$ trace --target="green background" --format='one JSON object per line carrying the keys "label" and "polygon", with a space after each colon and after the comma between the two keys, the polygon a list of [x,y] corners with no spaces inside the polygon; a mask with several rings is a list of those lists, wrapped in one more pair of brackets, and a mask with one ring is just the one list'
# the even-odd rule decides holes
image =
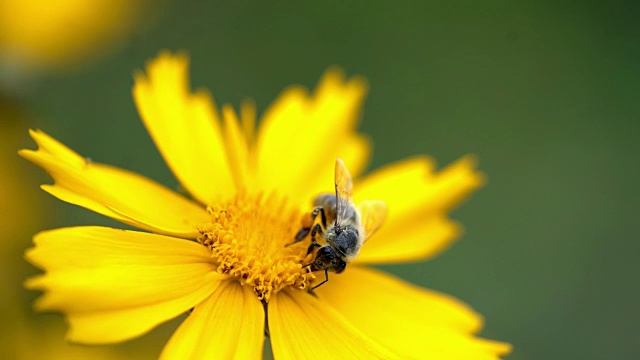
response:
{"label": "green background", "polygon": [[[508,359],[640,359],[640,287],[640,246],[638,242],[639,115],[640,45],[639,7],[635,2],[505,1],[487,2],[359,2],[203,1],[186,4],[165,2],[150,7],[145,15],[156,19],[135,32],[116,53],[75,71],[41,78],[22,99],[33,127],[41,128],[89,158],[140,172],[173,187],[178,186],[141,124],[131,98],[132,74],[162,49],[187,50],[191,56],[193,85],[210,88],[219,103],[239,104],[243,98],[253,97],[261,111],[290,83],[312,87],[329,65],[341,65],[349,75],[361,74],[371,82],[360,130],[374,138],[375,148],[371,169],[415,154],[428,153],[444,165],[467,153],[476,153],[489,184],[452,215],[466,226],[466,235],[446,253],[426,263],[384,267],[418,284],[455,295],[472,305],[487,318],[482,336],[512,342],[515,351]],[[40,201],[51,202],[57,212],[48,221],[48,227],[84,224],[113,224],[99,216],[38,194]],[[167,339],[176,321],[133,343]],[[33,168],[39,182],[48,182],[45,175]],[[25,138],[24,147],[35,147]]]}

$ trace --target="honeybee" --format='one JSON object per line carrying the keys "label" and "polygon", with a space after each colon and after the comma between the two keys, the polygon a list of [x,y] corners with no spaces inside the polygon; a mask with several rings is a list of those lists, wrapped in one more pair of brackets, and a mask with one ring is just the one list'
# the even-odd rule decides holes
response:
{"label": "honeybee", "polygon": [[[327,193],[321,194],[314,199],[314,210],[303,221],[302,227],[295,236],[296,243],[302,240],[311,232],[311,242],[307,250],[307,254],[318,248],[312,263],[305,265],[310,267],[311,271],[324,270],[325,280],[314,286],[312,290],[322,285],[328,281],[328,272],[342,273],[346,267],[347,263],[355,259],[364,243],[381,225],[386,215],[386,204],[380,200],[365,200],[354,206],[352,194],[353,184],[351,176],[343,161],[339,157],[336,161],[334,177],[335,183],[335,194]],[[319,244],[315,238],[319,235],[324,239],[325,245]],[[320,214],[320,222],[314,225],[316,218]]]}

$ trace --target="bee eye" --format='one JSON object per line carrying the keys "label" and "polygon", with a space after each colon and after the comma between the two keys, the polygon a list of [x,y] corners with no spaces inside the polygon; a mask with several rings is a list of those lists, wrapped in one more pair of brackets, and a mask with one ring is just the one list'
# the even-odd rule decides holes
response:
{"label": "bee eye", "polygon": [[342,273],[345,269],[347,264],[346,262],[339,258],[336,258],[334,262],[333,260],[332,266],[337,274],[338,274]]}
{"label": "bee eye", "polygon": [[322,259],[327,262],[333,262],[336,257],[335,253],[330,247],[326,246],[319,249],[317,254],[316,257]]}

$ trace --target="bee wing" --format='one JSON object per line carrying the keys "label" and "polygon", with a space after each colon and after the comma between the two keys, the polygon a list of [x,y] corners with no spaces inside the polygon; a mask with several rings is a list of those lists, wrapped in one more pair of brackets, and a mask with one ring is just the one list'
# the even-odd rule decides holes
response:
{"label": "bee wing", "polygon": [[361,224],[364,231],[364,242],[378,229],[385,219],[387,211],[387,207],[385,202],[381,200],[364,200],[358,204],[358,208],[360,215]]}
{"label": "bee wing", "polygon": [[347,214],[349,207],[349,205],[353,200],[352,192],[353,184],[351,176],[347,168],[342,159],[338,158],[336,160],[334,177],[336,194],[336,204],[337,208],[336,215],[336,219],[339,223],[343,219],[348,218]]}

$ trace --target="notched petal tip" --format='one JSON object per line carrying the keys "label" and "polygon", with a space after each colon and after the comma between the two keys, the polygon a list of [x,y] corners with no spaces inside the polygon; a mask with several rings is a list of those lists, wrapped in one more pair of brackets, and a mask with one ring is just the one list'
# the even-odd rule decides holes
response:
{"label": "notched petal tip", "polygon": [[[35,246],[26,249],[23,255],[24,259],[31,264],[40,269],[45,270],[46,265],[44,260],[49,256],[53,256],[55,254],[43,254],[41,250],[41,246],[46,243],[47,239],[50,235],[55,235],[55,233],[70,228],[61,228],[59,229],[43,230],[32,236],[32,241]],[[27,279],[25,282],[25,286],[37,286],[43,280],[43,276],[38,276]]]}
{"label": "notched petal tip", "polygon": [[318,90],[329,88],[345,88],[350,91],[358,92],[364,95],[368,91],[369,85],[368,80],[363,76],[355,75],[347,77],[344,69],[337,65],[333,65],[326,70],[321,77],[317,87]]}
{"label": "notched petal tip", "polygon": [[190,60],[190,56],[186,50],[180,50],[173,52],[167,49],[164,49],[159,52],[157,56],[147,62],[146,67],[147,71],[151,73],[161,68],[184,67],[184,68],[188,67]]}
{"label": "notched petal tip", "polygon": [[145,71],[146,75],[138,75],[132,92],[139,114],[157,147],[176,177],[188,192],[202,204],[207,205],[217,199],[226,199],[235,188],[230,172],[225,146],[225,140],[221,133],[219,116],[217,108],[210,93],[202,88],[192,92],[189,77],[189,59],[186,54],[163,52],[148,63]]}
{"label": "notched petal tip", "polygon": [[438,199],[439,205],[443,210],[448,211],[456,206],[475,190],[485,185],[486,181],[486,175],[477,169],[477,165],[478,161],[475,155],[466,155],[451,164],[435,175],[433,186],[441,195]]}
{"label": "notched petal tip", "polygon": [[194,237],[197,233],[196,224],[206,221],[208,217],[204,208],[158,183],[133,172],[90,161],[55,139],[40,131],[31,130],[31,134],[38,146],[37,150],[24,149],[19,151],[19,155],[45,170],[54,180],[54,185],[44,184],[41,188],[63,201],[83,207],[125,223],[144,229],[184,237]]}
{"label": "notched petal tip", "polygon": [[[467,155],[437,172],[435,161],[425,156],[417,156],[378,169],[357,184],[355,196],[356,200],[380,198],[386,202],[389,208],[388,221],[372,238],[363,249],[358,261],[367,262],[401,262],[422,260],[432,257],[452,244],[463,232],[463,228],[447,218],[447,213],[470,194],[484,183],[484,174],[476,170],[477,160],[474,155]],[[392,238],[393,242],[376,240]]]}
{"label": "notched petal tip", "polygon": [[133,76],[134,84],[132,88],[132,94],[135,100],[135,97],[139,95],[138,94],[144,87],[149,86],[149,81],[146,75],[143,71],[139,70],[138,70],[134,72]]}
{"label": "notched petal tip", "polygon": [[36,143],[37,147],[37,150],[25,149],[19,150],[18,154],[24,158],[40,166],[35,160],[44,156],[52,156],[57,158],[64,162],[74,166],[79,166],[85,163],[86,159],[43,131],[38,129],[29,129],[29,134]]}
{"label": "notched petal tip", "polygon": [[25,149],[21,149],[17,151],[17,154],[23,158],[29,161],[32,161],[28,158],[33,155],[30,154],[32,153],[35,153],[35,150]]}
{"label": "notched petal tip", "polygon": [[[28,257],[45,267],[46,274],[33,277],[24,282],[27,289],[44,290],[44,294],[35,301],[34,306],[38,311],[58,311],[65,314],[70,327],[69,336],[74,342],[91,343],[109,343],[125,340],[147,332],[157,325],[184,312],[199,303],[213,292],[223,278],[216,273],[208,251],[198,244],[180,239],[147,233],[100,227],[77,227],[44,231],[35,236],[37,247],[28,251]],[[86,247],[93,250],[92,256],[87,256]]]}
{"label": "notched petal tip", "polygon": [[23,282],[23,286],[27,289],[32,290],[42,290],[42,286],[41,281],[42,275],[38,276],[35,276],[27,279]]}
{"label": "notched petal tip", "polygon": [[486,350],[498,356],[505,356],[509,354],[513,351],[513,346],[508,343],[491,340],[484,339]]}
{"label": "notched petal tip", "polygon": [[168,52],[164,52],[159,54],[156,58],[147,63],[146,69],[150,79],[159,79],[163,77],[180,78],[188,83],[188,79],[186,75],[188,71],[189,63],[189,57],[184,54],[173,54]]}
{"label": "notched petal tip", "polygon": [[[36,253],[37,249],[34,247],[31,248],[27,249],[23,255],[24,260],[25,260],[29,263],[41,269],[43,267],[39,264]],[[25,280],[24,286],[27,287],[27,283],[32,284],[30,281],[32,278]]]}
{"label": "notched petal tip", "polygon": [[276,100],[267,107],[263,113],[262,119],[269,119],[273,116],[278,116],[283,109],[285,109],[293,104],[304,103],[309,102],[309,90],[302,86],[294,84],[288,86],[281,91]]}
{"label": "notched petal tip", "polygon": [[28,290],[41,292],[40,296],[33,301],[32,306],[33,311],[38,312],[48,312],[61,310],[53,306],[51,306],[50,302],[50,298],[48,294],[49,289],[46,283],[46,274],[44,275],[37,275],[30,278],[26,279],[23,283],[24,288]]}
{"label": "notched petal tip", "polygon": [[28,132],[31,138],[35,140],[37,143],[37,139],[42,136],[45,137],[52,139],[51,137],[47,135],[44,131],[38,128],[30,128],[29,127]]}
{"label": "notched petal tip", "polygon": [[476,186],[480,187],[485,185],[487,180],[487,176],[484,172],[477,170],[479,164],[479,160],[477,155],[473,154],[467,154],[462,157],[447,168],[455,169],[461,171],[467,170],[470,177]]}

